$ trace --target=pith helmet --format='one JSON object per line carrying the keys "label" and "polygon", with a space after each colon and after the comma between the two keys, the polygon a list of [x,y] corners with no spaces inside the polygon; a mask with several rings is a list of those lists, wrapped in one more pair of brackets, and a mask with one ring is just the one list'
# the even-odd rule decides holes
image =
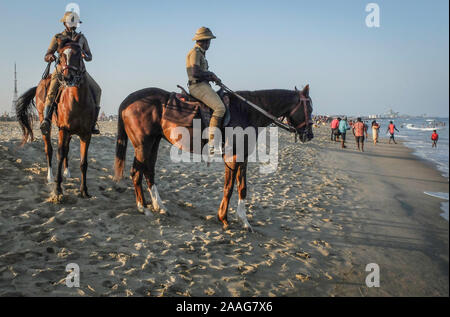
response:
{"label": "pith helmet", "polygon": [[82,23],[82,20],[81,22],[79,16],[76,12],[72,11],[69,11],[65,12],[63,17],[61,18],[60,22],[71,24],[71,26],[76,26],[79,24],[77,23]]}
{"label": "pith helmet", "polygon": [[196,41],[203,40],[214,39],[216,38],[213,34],[209,28],[205,27],[200,27],[197,31],[193,39],[191,40]]}

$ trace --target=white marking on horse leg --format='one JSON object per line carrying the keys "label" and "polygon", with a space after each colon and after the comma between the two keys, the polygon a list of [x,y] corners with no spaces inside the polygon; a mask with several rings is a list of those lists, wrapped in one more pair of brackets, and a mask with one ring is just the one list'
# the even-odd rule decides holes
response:
{"label": "white marking on horse leg", "polygon": [[72,178],[71,177],[70,171],[68,166],[66,169],[65,167],[64,173],[64,177],[68,178]]}
{"label": "white marking on horse leg", "polygon": [[47,182],[50,184],[54,183],[54,177],[53,175],[51,166],[48,166],[48,171]]}
{"label": "white marking on horse leg", "polygon": [[249,223],[247,219],[245,205],[245,200],[243,200],[239,199],[238,202],[237,213],[245,228],[253,232],[254,232],[253,229]]}
{"label": "white marking on horse leg", "polygon": [[148,216],[152,215],[152,213],[149,209],[145,207],[139,202],[137,204],[137,208],[140,213],[144,213],[147,217]]}
{"label": "white marking on horse leg", "polygon": [[164,212],[162,213],[166,212],[164,206],[164,205],[159,195],[156,185],[153,185],[149,190],[152,200],[152,204],[155,211]]}

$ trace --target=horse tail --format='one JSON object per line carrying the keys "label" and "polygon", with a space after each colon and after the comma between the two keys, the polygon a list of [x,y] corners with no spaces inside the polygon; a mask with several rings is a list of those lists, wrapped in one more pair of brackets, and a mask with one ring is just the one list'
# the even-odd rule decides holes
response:
{"label": "horse tail", "polygon": [[33,135],[32,127],[33,115],[33,111],[32,106],[35,107],[34,98],[36,94],[37,86],[32,88],[31,88],[19,97],[16,104],[15,108],[16,114],[17,119],[22,129],[23,135],[23,139],[21,145],[24,145],[28,140],[32,141],[34,136]]}
{"label": "horse tail", "polygon": [[119,108],[118,122],[118,126],[116,146],[115,165],[115,172],[114,181],[118,182],[122,179],[125,162],[127,146],[128,141],[128,137],[125,130],[122,115],[122,107]]}

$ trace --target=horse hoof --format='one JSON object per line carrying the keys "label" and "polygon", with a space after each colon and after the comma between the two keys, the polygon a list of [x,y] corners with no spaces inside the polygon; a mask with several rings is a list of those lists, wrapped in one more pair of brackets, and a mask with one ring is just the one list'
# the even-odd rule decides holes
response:
{"label": "horse hoof", "polygon": [[160,208],[159,210],[159,214],[167,216],[171,216],[170,215],[167,211],[167,210]]}
{"label": "horse hoof", "polygon": [[83,192],[83,190],[80,194],[80,197],[83,198],[91,198],[91,194],[90,196],[87,192]]}
{"label": "horse hoof", "polygon": [[255,232],[251,226],[246,226],[245,228],[248,232],[253,233]]}
{"label": "horse hoof", "polygon": [[63,174],[64,177],[67,178],[71,178],[71,175],[69,169],[65,169],[64,173]]}

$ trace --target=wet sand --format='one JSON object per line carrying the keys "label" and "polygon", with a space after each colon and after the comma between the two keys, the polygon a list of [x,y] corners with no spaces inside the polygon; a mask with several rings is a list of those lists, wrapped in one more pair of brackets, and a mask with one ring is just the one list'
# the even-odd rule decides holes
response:
{"label": "wet sand", "polygon": [[[294,137],[280,131],[278,172],[265,175],[259,174],[259,163],[249,163],[247,208],[248,218],[255,231],[251,233],[244,230],[236,215],[237,191],[233,195],[229,210],[230,229],[224,232],[215,216],[223,193],[223,164],[187,163],[172,163],[169,157],[169,143],[161,142],[157,165],[157,185],[168,214],[154,214],[149,217],[139,214],[135,206],[134,189],[128,176],[119,185],[112,182],[116,122],[101,122],[102,135],[93,137],[89,153],[88,186],[92,199],[78,198],[79,180],[79,144],[77,136],[72,139],[70,153],[70,168],[72,176],[64,181],[64,200],[58,203],[50,199],[53,186],[46,184],[47,171],[40,133],[36,128],[36,141],[19,148],[20,130],[17,123],[0,123],[0,295],[43,296],[385,296],[448,296],[448,223],[440,215],[440,200],[423,194],[424,191],[448,192],[448,182],[431,166],[412,156],[410,150],[401,145],[368,145],[366,154],[357,153],[351,137],[348,150],[340,150],[338,144],[330,143],[328,128],[315,129],[316,138],[308,144],[294,143]],[[368,288],[365,284],[365,265],[373,262],[380,265],[380,288]],[[79,288],[68,288],[65,284],[67,263],[77,263],[81,271]],[[126,166],[127,175],[132,161],[133,151],[129,143]],[[56,176],[56,157],[53,170]]]}

